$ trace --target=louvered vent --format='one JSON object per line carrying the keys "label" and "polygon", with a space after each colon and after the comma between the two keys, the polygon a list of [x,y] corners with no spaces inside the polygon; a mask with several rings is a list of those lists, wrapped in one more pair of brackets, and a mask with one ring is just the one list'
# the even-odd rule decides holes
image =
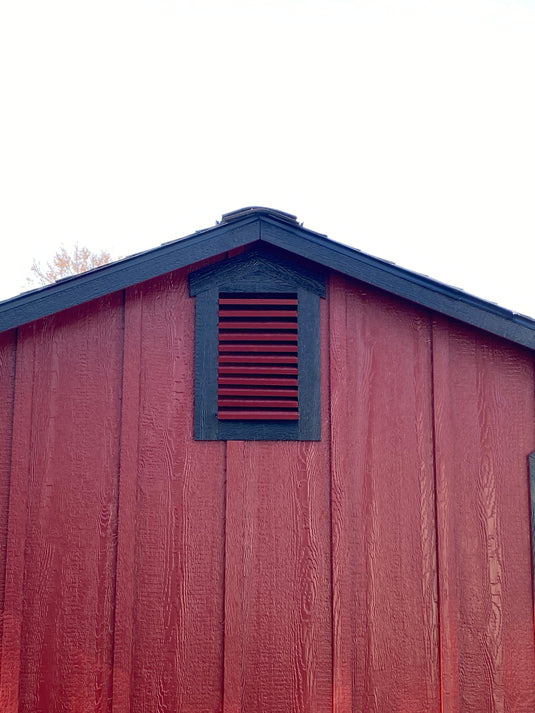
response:
{"label": "louvered vent", "polygon": [[227,294],[219,296],[218,410],[218,420],[298,420],[298,302],[296,294]]}

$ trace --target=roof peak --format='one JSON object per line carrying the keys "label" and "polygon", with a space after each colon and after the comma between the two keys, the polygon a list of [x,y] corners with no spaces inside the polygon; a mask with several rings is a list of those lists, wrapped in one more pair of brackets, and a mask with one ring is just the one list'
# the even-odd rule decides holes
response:
{"label": "roof peak", "polygon": [[248,206],[222,215],[221,224],[226,224],[249,217],[253,215],[265,215],[279,220],[292,225],[299,225],[296,216],[273,208],[258,206]]}
{"label": "roof peak", "polygon": [[221,223],[191,235],[87,272],[20,295],[0,303],[0,332],[17,327],[68,308],[126,288],[172,271],[257,243],[284,250],[288,254],[386,291],[429,309],[535,350],[535,320],[518,314],[461,291],[329,239],[325,236],[302,227],[294,216],[285,212],[258,206],[251,206],[223,215]]}

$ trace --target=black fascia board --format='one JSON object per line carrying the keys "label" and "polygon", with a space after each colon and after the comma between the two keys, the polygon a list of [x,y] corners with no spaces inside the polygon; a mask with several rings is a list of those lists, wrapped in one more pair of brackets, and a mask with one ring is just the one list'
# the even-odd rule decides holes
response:
{"label": "black fascia board", "polygon": [[535,320],[508,310],[492,303],[355,249],[333,241],[323,235],[285,221],[281,221],[259,208],[246,217],[199,231],[191,235],[39,289],[24,293],[0,303],[0,332],[16,327],[200,261],[261,240],[294,254],[386,291],[437,312],[535,350]]}
{"label": "black fascia board", "polygon": [[535,350],[535,320],[449,286],[339,243],[334,242],[318,233],[309,234],[305,237],[295,228],[285,225],[283,229],[268,217],[262,217],[261,239],[269,243],[341,273],[437,312]]}
{"label": "black fascia board", "polygon": [[225,252],[259,240],[259,227],[258,216],[254,215],[240,222],[220,225],[198,232],[186,237],[101,267],[57,282],[39,289],[24,293],[0,303],[0,333],[7,330],[120,290]]}

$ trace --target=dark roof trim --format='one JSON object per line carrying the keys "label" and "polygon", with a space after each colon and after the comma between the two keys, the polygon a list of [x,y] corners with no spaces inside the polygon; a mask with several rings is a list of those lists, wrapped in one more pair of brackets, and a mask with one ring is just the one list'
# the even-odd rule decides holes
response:
{"label": "dark roof trim", "polygon": [[88,272],[15,297],[0,303],[0,332],[4,331],[200,261],[260,240],[431,309],[535,350],[535,321],[494,304],[338,243],[302,227],[270,209],[252,208],[236,212],[231,219],[182,239],[175,241]]}
{"label": "dark roof trim", "polygon": [[375,286],[428,308],[535,350],[535,320],[511,311],[492,303],[426,277],[333,241],[317,233],[307,236],[306,245],[298,233],[288,226],[282,231],[268,219],[264,219],[265,226],[262,231],[262,239],[266,241],[364,282]]}
{"label": "dark roof trim", "polygon": [[253,216],[241,222],[218,226],[166,244],[90,271],[20,295],[0,303],[0,332],[13,328],[51,314],[125,288],[252,242],[260,238],[260,227],[257,216]]}

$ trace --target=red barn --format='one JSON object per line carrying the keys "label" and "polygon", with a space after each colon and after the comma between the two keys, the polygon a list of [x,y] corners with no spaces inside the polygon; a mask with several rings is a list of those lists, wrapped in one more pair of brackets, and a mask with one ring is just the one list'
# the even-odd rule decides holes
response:
{"label": "red barn", "polygon": [[16,297],[0,304],[0,662],[0,710],[4,713],[327,713],[534,713],[535,675],[529,456],[535,450],[534,321],[332,241],[299,225],[293,215],[252,207],[226,215],[217,226],[95,270]]}

